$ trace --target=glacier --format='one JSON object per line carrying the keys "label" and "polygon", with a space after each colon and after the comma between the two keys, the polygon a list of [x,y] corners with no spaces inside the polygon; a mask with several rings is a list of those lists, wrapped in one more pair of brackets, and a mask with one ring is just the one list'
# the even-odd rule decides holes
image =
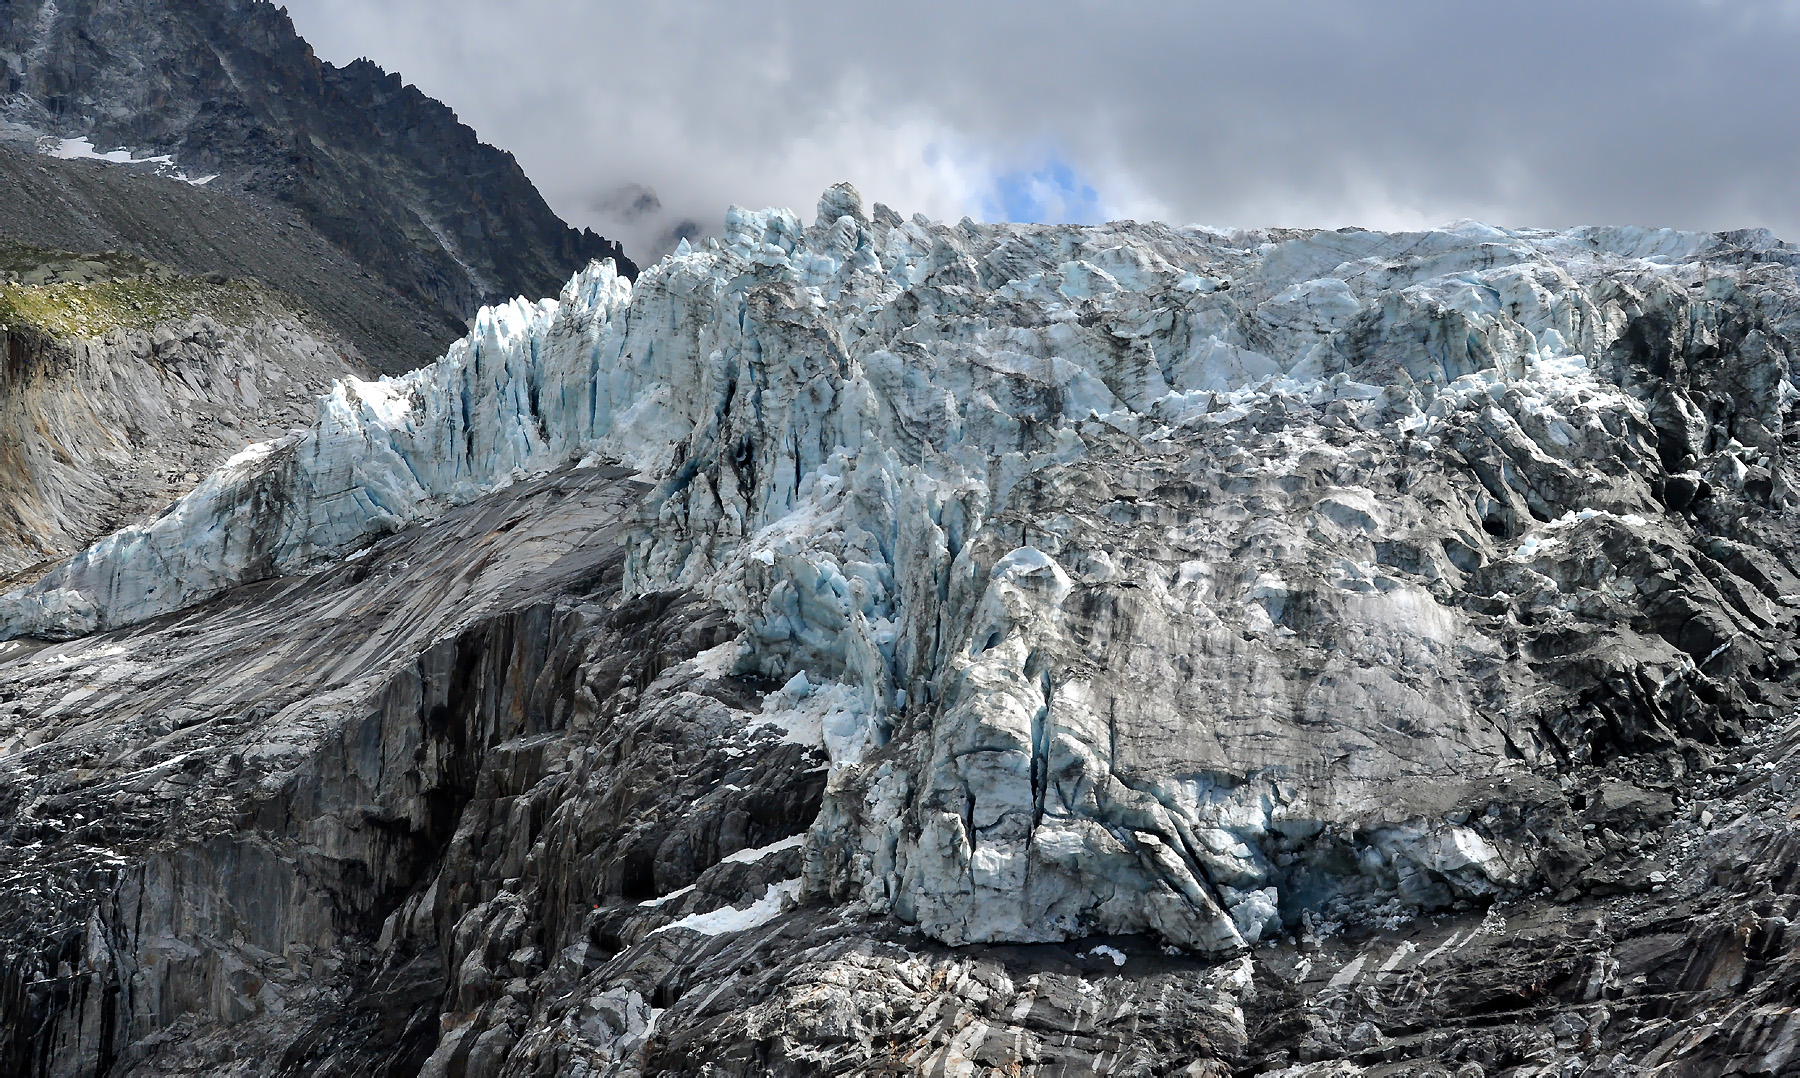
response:
{"label": "glacier", "polygon": [[[1502,828],[1482,813],[1502,784],[1546,804],[1542,767],[1577,755],[1575,657],[1688,740],[1775,706],[1719,685],[1770,668],[1769,597],[1724,600],[1698,569],[1649,588],[1618,576],[1632,558],[1684,566],[1687,506],[1718,490],[1781,505],[1784,415],[1799,396],[1784,341],[1800,339],[1794,250],[1763,234],[1716,235],[1633,228],[1518,230],[1468,223],[1417,233],[1222,230],[1124,222],[1088,227],[909,221],[842,184],[825,192],[810,225],[788,210],[729,211],[722,240],[679,249],[632,284],[605,261],[577,273],[557,299],[490,306],[439,362],[400,377],[338,382],[310,429],[244,450],[156,518],[115,533],[0,601],[0,638],[71,639],[171,616],[250,582],[317,572],[501,489],[562,471],[620,464],[650,486],[624,539],[626,595],[688,590],[724,607],[738,630],[719,670],[770,685],[763,720],[826,748],[831,781],[805,850],[806,891],[862,903],[952,945],[1143,933],[1201,952],[1233,953],[1283,931],[1396,909],[1450,909],[1556,886],[1567,840],[1554,818]],[[1642,370],[1676,362],[1644,341],[1649,324],[1745,357],[1721,377],[1733,413],[1722,437],[1706,400],[1652,384]],[[1549,656],[1520,646],[1521,633],[1576,616],[1607,626]],[[1665,632],[1651,623],[1686,587],[1730,612]],[[762,900],[744,924],[774,917],[780,896]]]}

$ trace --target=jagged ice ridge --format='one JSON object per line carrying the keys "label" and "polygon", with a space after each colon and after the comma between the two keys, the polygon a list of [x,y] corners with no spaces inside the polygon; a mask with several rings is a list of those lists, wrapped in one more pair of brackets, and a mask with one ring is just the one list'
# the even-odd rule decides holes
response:
{"label": "jagged ice ridge", "polygon": [[[1503,230],[1472,224],[1416,234],[1242,232],[1123,223],[1091,228],[907,221],[842,185],[827,192],[810,227],[786,210],[730,211],[723,241],[680,250],[632,284],[603,262],[578,273],[557,300],[490,307],[439,362],[399,378],[338,383],[312,429],[245,450],[155,520],[118,532],[0,603],[3,635],[72,636],[137,624],[269,576],[302,572],[529,475],[620,462],[656,484],[629,542],[627,593],[691,587],[727,607],[742,629],[728,669],[784,684],[763,705],[771,721],[817,733],[833,759],[833,782],[808,844],[807,887],[885,908],[948,944],[1151,931],[1186,948],[1228,951],[1329,902],[1441,904],[1540,887],[1553,843],[1539,833],[1508,841],[1453,811],[1471,786],[1519,777],[1558,750],[1524,721],[1419,670],[1457,669],[1473,683],[1519,660],[1443,594],[1474,574],[1511,575],[1507,595],[1558,587],[1557,546],[1623,531],[1663,541],[1668,486],[1653,464],[1674,436],[1691,485],[1755,482],[1796,393],[1786,360],[1765,346],[1754,416],[1724,455],[1706,450],[1707,420],[1685,399],[1634,392],[1615,359],[1635,317],[1729,285],[1703,268],[1719,237],[1644,229]],[[1372,460],[1459,452],[1471,428],[1517,452],[1436,501],[1372,489]],[[1152,513],[1150,498],[1203,476],[1268,495],[1261,520],[1194,494],[1181,512]],[[1345,884],[1322,850],[1336,827],[1361,828],[1372,883]],[[1710,660],[1661,643],[1645,661],[1678,693]],[[1769,324],[1800,324],[1790,270],[1755,299]],[[1144,493],[1146,518],[1126,521],[1087,494],[1104,484]],[[1325,684],[1301,691],[1300,648],[1343,655]],[[1109,640],[1161,625],[1160,656],[1108,653]],[[1348,477],[1323,489],[1289,480],[1319,471]],[[1410,536],[1402,566],[1385,549]]]}

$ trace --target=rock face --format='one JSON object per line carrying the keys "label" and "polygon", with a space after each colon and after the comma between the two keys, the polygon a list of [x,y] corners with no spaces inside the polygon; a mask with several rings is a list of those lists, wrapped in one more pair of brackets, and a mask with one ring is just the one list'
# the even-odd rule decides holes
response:
{"label": "rock face", "polygon": [[127,252],[199,277],[213,272],[235,279],[263,281],[288,293],[349,342],[378,370],[403,371],[440,355],[446,343],[467,331],[463,322],[421,296],[405,294],[378,280],[295,215],[212,184],[198,186],[133,166],[58,159],[0,140],[0,236],[35,247],[74,252]]}
{"label": "rock face", "polygon": [[731,211],[725,243],[679,251],[633,283],[596,263],[550,301],[490,308],[440,362],[398,379],[341,382],[310,430],[242,454],[161,515],[112,535],[0,601],[5,838],[0,847],[6,1049],[22,1074],[263,1073],[442,1075],[876,1073],[1777,1074],[1800,1064],[1799,967],[1785,930],[1800,894],[1793,625],[1800,598],[1789,444],[1800,252],[1765,235],[1639,231],[1227,232],[1124,223],[1092,228],[910,223],[838,186],[807,227],[787,211]]}
{"label": "rock face", "polygon": [[13,584],[194,487],[215,466],[252,444],[313,423],[317,395],[336,380],[366,370],[355,353],[333,334],[296,312],[289,298],[247,282],[191,278],[126,255],[76,256],[0,243],[0,513],[0,579]]}
{"label": "rock face", "polygon": [[[277,209],[422,311],[432,320],[433,355],[483,303],[550,292],[589,259],[612,258],[629,275],[636,271],[617,244],[568,226],[551,211],[511,155],[481,142],[449,109],[366,60],[342,68],[320,61],[295,31],[284,10],[262,0],[159,0],[150,4],[115,0],[22,0],[0,7],[0,120],[55,139],[84,138],[101,151],[126,146],[142,156],[171,156],[190,177],[217,176],[208,185]],[[270,282],[297,294],[328,290],[315,269]],[[386,369],[403,370],[429,357],[412,353],[392,355],[358,341]],[[91,244],[33,237],[38,242],[88,249]],[[233,267],[206,264],[197,269],[235,272]],[[382,327],[403,338],[403,327]]]}

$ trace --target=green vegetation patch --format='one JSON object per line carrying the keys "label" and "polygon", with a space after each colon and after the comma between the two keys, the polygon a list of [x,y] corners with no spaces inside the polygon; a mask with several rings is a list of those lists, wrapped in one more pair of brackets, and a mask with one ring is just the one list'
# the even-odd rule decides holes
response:
{"label": "green vegetation patch", "polygon": [[96,338],[120,327],[145,330],[204,314],[223,324],[245,324],[274,306],[285,307],[258,283],[227,279],[214,274],[201,277],[183,275],[169,267],[118,251],[79,256],[0,240],[0,326],[30,327],[54,339]]}
{"label": "green vegetation patch", "polygon": [[0,285],[0,324],[27,324],[59,339],[99,337],[117,328],[149,329],[204,313],[223,324],[244,324],[265,308],[265,295],[252,284],[236,281],[215,282],[200,278],[137,277],[83,284]]}

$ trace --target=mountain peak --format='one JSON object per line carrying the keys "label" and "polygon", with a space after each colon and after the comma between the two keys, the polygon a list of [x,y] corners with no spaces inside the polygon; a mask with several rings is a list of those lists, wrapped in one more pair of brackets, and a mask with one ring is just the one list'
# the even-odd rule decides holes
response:
{"label": "mountain peak", "polygon": [[[560,221],[509,153],[484,143],[446,106],[365,57],[342,67],[321,60],[296,32],[285,10],[268,3],[188,4],[165,0],[21,0],[0,13],[0,79],[9,89],[0,118],[22,129],[62,139],[85,138],[102,150],[128,146],[142,156],[166,156],[193,175],[216,174],[219,190],[279,206],[393,290],[429,312],[444,342],[484,303],[553,292],[567,275],[594,258],[611,258],[628,277],[637,269],[618,244]],[[387,369],[404,369],[430,357],[415,353],[404,357],[370,356]]]}

